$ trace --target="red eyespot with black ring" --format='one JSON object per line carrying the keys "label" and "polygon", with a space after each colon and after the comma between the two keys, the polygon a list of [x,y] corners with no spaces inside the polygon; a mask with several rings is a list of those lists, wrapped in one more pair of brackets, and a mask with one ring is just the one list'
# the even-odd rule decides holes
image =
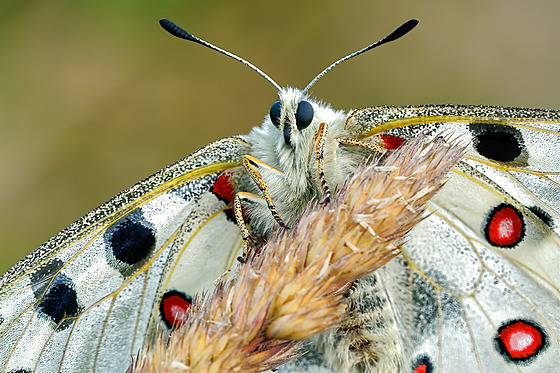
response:
{"label": "red eyespot with black ring", "polygon": [[547,336],[541,327],[535,323],[527,320],[510,320],[499,328],[495,340],[498,351],[506,360],[516,363],[524,363],[536,357],[547,345]]}
{"label": "red eyespot with black ring", "polygon": [[174,290],[166,292],[162,297],[160,304],[160,314],[163,321],[169,329],[175,329],[183,325],[188,320],[188,312],[192,304],[192,297],[182,292]]}
{"label": "red eyespot with black ring", "polygon": [[505,248],[510,248],[515,246],[524,239],[525,231],[525,224],[523,216],[521,212],[513,206],[508,204],[503,203],[493,208],[488,215],[486,220],[486,224],[484,228],[484,233],[486,238],[489,243],[495,246]]}

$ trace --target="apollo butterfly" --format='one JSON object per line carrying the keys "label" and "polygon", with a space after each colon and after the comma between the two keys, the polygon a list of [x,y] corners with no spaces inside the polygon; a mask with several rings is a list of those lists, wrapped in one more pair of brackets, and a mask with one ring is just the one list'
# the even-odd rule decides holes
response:
{"label": "apollo butterfly", "polygon": [[[174,328],[183,323],[195,292],[211,288],[212,282],[233,264],[242,247],[242,229],[264,239],[280,225],[292,226],[308,201],[323,197],[342,183],[360,162],[376,152],[391,151],[422,132],[429,140],[449,133],[467,143],[468,153],[451,174],[448,183],[430,204],[431,214],[413,230],[401,256],[360,282],[350,298],[351,315],[340,328],[310,340],[308,354],[280,368],[279,372],[456,371],[554,371],[559,353],[560,305],[558,265],[560,258],[558,232],[560,171],[556,161],[560,139],[560,111],[548,110],[454,105],[366,108],[347,114],[311,98],[307,93],[316,80],[339,63],[404,34],[417,24],[412,20],[384,39],[333,63],[304,89],[282,88],[251,64],[184,31],[165,19],[160,24],[172,34],[217,50],[253,68],[278,88],[278,99],[260,127],[256,127],[247,135],[223,139],[207,146],[130,187],[62,231],[17,264],[0,278],[0,370],[6,372],[126,371],[132,359],[144,345],[151,343],[156,328]],[[237,203],[244,202],[245,215]],[[322,154],[318,160],[309,155]]]}

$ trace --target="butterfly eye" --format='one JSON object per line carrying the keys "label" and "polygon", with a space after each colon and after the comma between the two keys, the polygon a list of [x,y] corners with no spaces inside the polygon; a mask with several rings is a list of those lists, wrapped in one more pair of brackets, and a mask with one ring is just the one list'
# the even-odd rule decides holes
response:
{"label": "butterfly eye", "polygon": [[276,101],[272,106],[270,110],[270,118],[273,124],[277,127],[280,125],[280,115],[281,105],[280,101]]}
{"label": "butterfly eye", "polygon": [[308,127],[311,123],[313,119],[314,113],[313,107],[309,102],[305,101],[301,101],[298,106],[296,113],[296,123],[297,127],[300,131]]}

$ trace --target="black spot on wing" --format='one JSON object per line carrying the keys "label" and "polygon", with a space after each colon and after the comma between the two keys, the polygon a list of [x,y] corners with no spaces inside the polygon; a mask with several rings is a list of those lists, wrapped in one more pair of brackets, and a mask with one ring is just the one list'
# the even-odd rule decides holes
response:
{"label": "black spot on wing", "polygon": [[30,373],[33,371],[29,369],[18,369],[16,370],[12,370],[5,373]]}
{"label": "black spot on wing", "polygon": [[[412,276],[413,290],[414,288],[412,301],[414,316],[414,328],[416,332],[412,334],[418,338],[425,335],[437,335],[439,318],[438,309],[439,302],[437,293],[434,288],[426,279],[415,272],[413,272]],[[423,341],[415,341],[416,344],[420,344]]]}
{"label": "black spot on wing", "polygon": [[458,320],[462,320],[464,315],[463,316],[461,305],[458,299],[454,296],[450,294],[445,291],[440,291],[440,306],[442,310],[442,318],[447,321],[454,322]]}
{"label": "black spot on wing", "polygon": [[155,238],[154,233],[151,228],[139,222],[131,220],[123,220],[118,226],[111,235],[110,244],[115,258],[123,262],[131,265],[139,262],[146,258],[155,243]]}
{"label": "black spot on wing", "polygon": [[44,317],[58,324],[65,318],[78,316],[80,309],[76,292],[72,280],[63,274],[59,274],[55,279],[46,292],[39,304],[37,310],[40,316]]}
{"label": "black spot on wing", "polygon": [[125,277],[131,273],[148,259],[152,253],[155,247],[155,231],[152,225],[142,217],[141,209],[137,209],[115,222],[105,233],[105,239],[107,252],[109,259],[108,261],[111,266],[119,270]]}
{"label": "black spot on wing", "polygon": [[474,147],[479,154],[489,159],[500,162],[511,162],[517,160],[522,154],[525,148],[522,136],[519,130],[513,127],[504,125],[484,123],[472,123],[469,127],[474,139]]}
{"label": "black spot on wing", "polygon": [[546,225],[550,228],[554,228],[554,223],[553,219],[550,214],[549,214],[538,206],[531,206],[527,208],[534,214]]}

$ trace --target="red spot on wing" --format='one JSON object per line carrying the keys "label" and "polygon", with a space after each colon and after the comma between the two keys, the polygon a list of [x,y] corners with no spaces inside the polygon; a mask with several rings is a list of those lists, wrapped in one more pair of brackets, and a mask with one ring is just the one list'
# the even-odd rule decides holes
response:
{"label": "red spot on wing", "polygon": [[183,325],[188,318],[188,311],[192,304],[192,298],[184,293],[176,291],[168,291],[163,295],[160,306],[160,311],[162,319],[169,328],[177,328]]}
{"label": "red spot on wing", "polygon": [[393,150],[398,148],[404,143],[404,139],[401,138],[393,135],[384,134],[380,135],[380,136],[384,143],[385,148],[389,150]]}
{"label": "red spot on wing", "polygon": [[428,369],[426,365],[425,364],[421,364],[414,369],[414,373],[427,373],[428,371]]}
{"label": "red spot on wing", "polygon": [[233,201],[235,193],[233,186],[230,180],[232,173],[230,172],[225,172],[220,174],[214,183],[212,187],[212,191],[219,199],[223,200],[227,204]]}
{"label": "red spot on wing", "polygon": [[504,353],[512,360],[526,360],[536,355],[543,348],[544,344],[545,335],[537,326],[525,321],[517,320],[518,321],[513,321],[501,327],[498,332],[499,340],[499,344],[503,353]]}
{"label": "red spot on wing", "polygon": [[[214,195],[221,201],[230,206],[230,207],[224,210],[225,215],[229,221],[236,223],[233,205],[230,205],[233,201],[236,193],[235,186],[231,179],[233,172],[222,172],[213,184],[211,190]],[[245,210],[245,206],[242,206],[242,210],[244,221],[247,222],[250,220],[248,215]]]}
{"label": "red spot on wing", "polygon": [[486,237],[491,244],[501,247],[510,247],[514,246],[521,241],[524,233],[524,227],[523,218],[520,212],[512,206],[503,204],[496,208],[491,212],[487,221],[487,226],[485,230]]}

